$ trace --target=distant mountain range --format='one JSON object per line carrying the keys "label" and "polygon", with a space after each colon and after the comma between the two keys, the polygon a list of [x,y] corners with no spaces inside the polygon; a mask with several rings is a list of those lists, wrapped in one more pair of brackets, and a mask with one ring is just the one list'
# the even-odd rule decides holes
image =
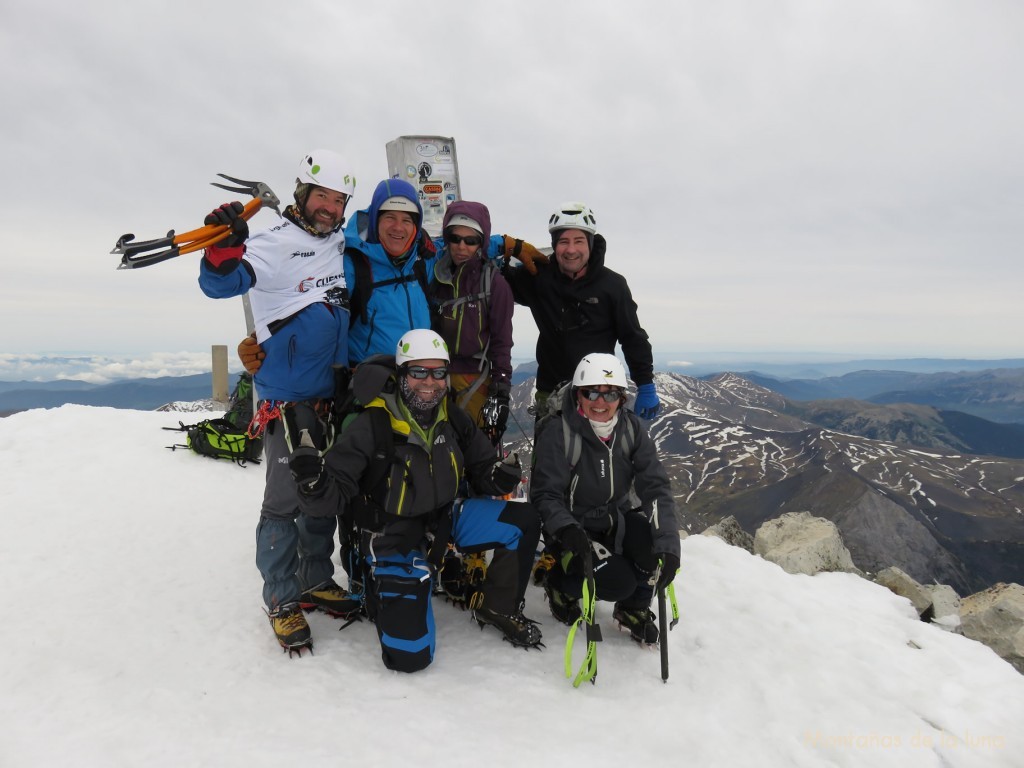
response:
{"label": "distant mountain range", "polygon": [[739,373],[744,378],[793,400],[811,400],[851,398],[883,404],[908,403],[927,405],[944,410],[954,410],[993,421],[1008,423],[1024,423],[1024,368],[997,368],[977,371],[941,372],[927,374],[893,370],[861,370],[842,375],[817,379],[778,379],[754,372]]}
{"label": "distant mountain range", "polygon": [[[55,408],[67,403],[141,410],[154,410],[171,401],[192,401],[212,397],[212,373],[186,376],[128,379],[106,384],[92,384],[88,382],[73,380],[46,382],[0,382],[0,415],[36,408]],[[229,392],[234,386],[239,374],[230,374],[229,379]]]}
{"label": "distant mountain range", "polygon": [[664,366],[665,372],[675,372],[697,377],[723,372],[753,372],[759,375],[780,379],[810,379],[814,380],[864,371],[897,371],[922,374],[948,372],[973,372],[1003,368],[1024,368],[1024,358],[979,360],[975,359],[927,358],[819,360],[814,362],[771,362],[746,359],[737,354],[726,362],[671,364]]}
{"label": "distant mountain range", "polygon": [[[858,567],[871,573],[895,564],[922,583],[945,583],[966,595],[1000,581],[1024,583],[1024,460],[987,455],[1000,439],[1012,442],[1013,428],[921,406],[893,407],[854,401],[797,403],[737,375],[724,373],[706,380],[675,374],[656,374],[656,384],[665,409],[649,428],[672,480],[684,526],[696,532],[732,514],[751,534],[763,522],[788,511],[807,511],[837,523]],[[532,418],[527,412],[533,380],[514,386],[512,424],[532,435]],[[528,436],[506,434],[524,454],[532,450]],[[1020,457],[1019,442],[1007,450]]]}

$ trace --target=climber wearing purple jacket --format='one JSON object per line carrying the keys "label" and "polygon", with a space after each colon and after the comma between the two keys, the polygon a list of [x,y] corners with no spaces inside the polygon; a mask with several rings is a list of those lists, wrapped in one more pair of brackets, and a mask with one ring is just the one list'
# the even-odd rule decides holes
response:
{"label": "climber wearing purple jacket", "polygon": [[446,340],[452,357],[449,368],[452,391],[457,403],[469,413],[477,425],[498,445],[506,425],[511,384],[512,319],[514,308],[512,293],[494,261],[488,259],[486,245],[490,239],[490,215],[486,206],[478,202],[456,201],[449,206],[443,221],[443,251],[434,266],[429,292],[433,311],[433,329]]}

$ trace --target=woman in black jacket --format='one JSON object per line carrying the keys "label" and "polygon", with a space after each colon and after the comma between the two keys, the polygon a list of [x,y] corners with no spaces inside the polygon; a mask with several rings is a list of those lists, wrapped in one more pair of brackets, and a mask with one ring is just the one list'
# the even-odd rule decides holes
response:
{"label": "woman in black jacket", "polygon": [[[542,638],[536,623],[522,616],[524,598],[540,532],[540,521],[532,505],[489,498],[510,493],[522,478],[516,456],[497,461],[493,445],[465,413],[447,398],[449,353],[443,339],[433,331],[420,329],[407,332],[399,341],[394,361],[367,360],[356,370],[353,387],[364,407],[323,458],[313,449],[296,448],[289,461],[300,491],[302,511],[313,516],[345,515],[359,530],[360,565],[366,570],[366,609],[377,628],[386,667],[411,673],[431,664],[436,643],[430,595],[435,571],[451,539],[462,553],[495,549],[480,590],[470,603],[478,623],[496,626],[514,646],[536,647]],[[455,498],[464,476],[474,491],[488,498]]]}
{"label": "woman in black jacket", "polygon": [[545,589],[553,616],[570,625],[581,615],[579,601],[582,591],[582,560],[588,553],[592,559],[597,599],[615,601],[613,616],[639,643],[657,643],[659,631],[649,607],[655,587],[662,589],[671,582],[679,566],[680,543],[670,482],[658,459],[657,448],[635,413],[625,410],[627,380],[623,366],[613,354],[595,353],[583,356],[575,371],[571,386],[565,388],[559,415],[541,421],[535,441],[535,460],[529,497],[541,515],[549,551],[554,550],[555,563],[545,577]]}

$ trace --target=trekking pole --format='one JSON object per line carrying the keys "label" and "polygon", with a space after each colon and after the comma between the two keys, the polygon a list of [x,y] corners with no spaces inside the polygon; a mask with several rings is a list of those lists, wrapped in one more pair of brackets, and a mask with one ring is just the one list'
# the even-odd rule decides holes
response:
{"label": "trekking pole", "polygon": [[[597,667],[596,643],[602,640],[600,626],[595,621],[596,586],[594,581],[591,552],[587,551],[583,559],[584,582],[582,588],[581,615],[574,623],[568,635],[564,659],[566,678],[572,678],[574,688],[578,688],[583,681],[589,680],[593,685],[596,681]],[[586,654],[577,673],[573,678],[571,658],[573,645],[577,629],[586,622]]]}
{"label": "trekking pole", "polygon": [[[661,675],[663,683],[667,681],[669,675],[668,652],[667,636],[669,631],[675,627],[679,620],[679,612],[675,592],[675,584],[673,580],[668,584],[667,589],[672,615],[672,620],[669,624],[666,600],[666,588],[658,588],[659,641],[661,668]],[[659,563],[659,572],[655,574],[655,579],[660,578],[660,568],[663,564]]]}
{"label": "trekking pole", "polygon": [[669,674],[668,649],[667,637],[668,633],[668,621],[666,607],[665,589],[661,587],[658,591],[659,620],[660,630],[660,646],[661,678],[664,684],[667,681]]}

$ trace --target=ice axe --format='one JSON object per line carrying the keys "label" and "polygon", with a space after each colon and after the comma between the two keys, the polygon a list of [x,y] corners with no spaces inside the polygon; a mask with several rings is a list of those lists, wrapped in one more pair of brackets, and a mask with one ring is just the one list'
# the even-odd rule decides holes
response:
{"label": "ice axe", "polygon": [[[111,253],[123,256],[117,269],[131,269],[148,266],[185,254],[201,250],[216,244],[232,234],[228,225],[205,225],[197,229],[176,235],[172,229],[165,237],[146,241],[134,241],[134,234],[126,233],[118,239]],[[254,198],[244,205],[241,218],[248,220],[263,207],[271,208],[280,216],[280,200],[266,183],[241,180],[224,174],[216,175],[239,186],[230,186],[216,182],[210,183],[214,186],[232,192],[248,194]]]}

